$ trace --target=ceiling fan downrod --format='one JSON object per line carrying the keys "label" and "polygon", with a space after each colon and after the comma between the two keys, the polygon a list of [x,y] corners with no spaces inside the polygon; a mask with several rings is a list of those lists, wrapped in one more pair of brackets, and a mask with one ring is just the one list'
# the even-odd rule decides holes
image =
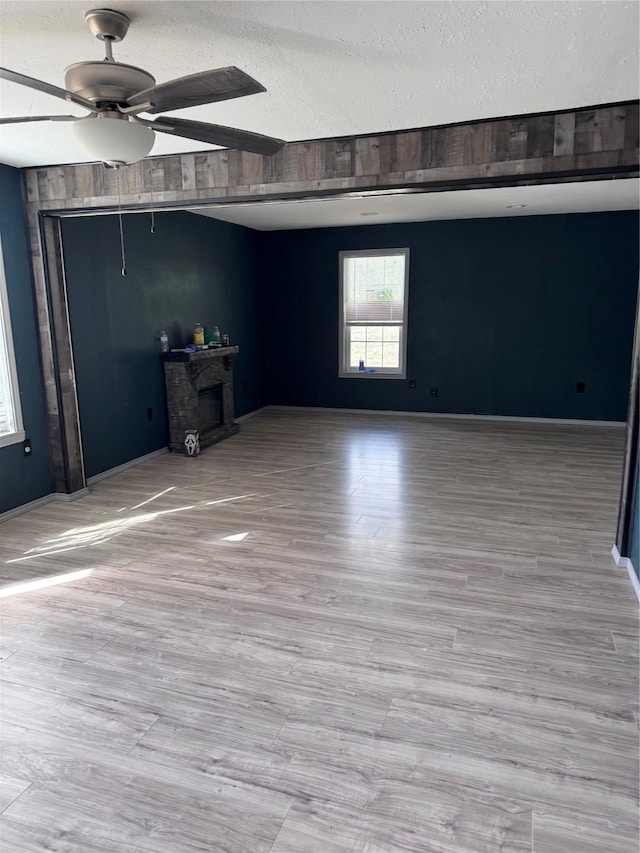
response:
{"label": "ceiling fan downrod", "polygon": [[112,40],[109,36],[104,39],[105,52],[105,56],[104,61],[107,62],[115,62],[113,55],[112,48]]}

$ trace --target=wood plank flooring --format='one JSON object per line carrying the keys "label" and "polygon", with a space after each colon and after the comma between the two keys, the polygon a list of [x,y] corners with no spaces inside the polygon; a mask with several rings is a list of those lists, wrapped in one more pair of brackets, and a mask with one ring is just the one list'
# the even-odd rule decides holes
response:
{"label": "wood plank flooring", "polygon": [[624,433],[618,429],[267,410],[244,424],[241,433],[192,459],[167,454],[91,487],[91,495],[71,504],[49,504],[0,526],[0,561],[5,585],[68,573],[67,583],[4,598],[2,603],[1,746],[3,770],[0,839],[7,853],[439,853],[637,853],[638,842],[638,606],[626,574],[611,559]]}

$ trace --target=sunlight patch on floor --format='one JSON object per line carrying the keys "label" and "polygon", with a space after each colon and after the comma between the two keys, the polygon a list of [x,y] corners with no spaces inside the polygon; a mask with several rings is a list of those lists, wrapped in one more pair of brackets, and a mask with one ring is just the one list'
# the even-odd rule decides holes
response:
{"label": "sunlight patch on floor", "polygon": [[22,593],[34,591],[61,584],[77,581],[87,577],[92,573],[93,569],[85,569],[78,571],[57,575],[51,577],[39,578],[18,583],[0,589],[0,598],[16,595]]}

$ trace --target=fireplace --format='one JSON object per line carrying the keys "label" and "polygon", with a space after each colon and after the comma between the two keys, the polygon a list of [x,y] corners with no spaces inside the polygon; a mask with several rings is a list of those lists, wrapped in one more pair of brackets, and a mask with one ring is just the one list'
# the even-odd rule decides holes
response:
{"label": "fireplace", "polygon": [[197,420],[198,424],[197,428],[200,434],[201,443],[206,433],[219,427],[222,423],[222,384],[218,383],[213,387],[198,391],[198,416]]}
{"label": "fireplace", "polygon": [[234,422],[232,357],[239,351],[237,346],[197,351],[193,353],[171,352],[163,355],[170,435],[170,450],[185,453],[185,438],[188,434],[199,433],[200,448],[204,448],[237,432],[240,427]]}

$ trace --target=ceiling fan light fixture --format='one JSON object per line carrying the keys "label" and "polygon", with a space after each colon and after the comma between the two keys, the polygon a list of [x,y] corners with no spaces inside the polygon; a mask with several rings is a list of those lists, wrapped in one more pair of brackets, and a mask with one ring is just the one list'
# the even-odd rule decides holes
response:
{"label": "ceiling fan light fixture", "polygon": [[78,141],[92,158],[114,166],[134,163],[144,158],[152,149],[156,135],[153,130],[119,113],[109,112],[80,118],[73,125],[73,130]]}

